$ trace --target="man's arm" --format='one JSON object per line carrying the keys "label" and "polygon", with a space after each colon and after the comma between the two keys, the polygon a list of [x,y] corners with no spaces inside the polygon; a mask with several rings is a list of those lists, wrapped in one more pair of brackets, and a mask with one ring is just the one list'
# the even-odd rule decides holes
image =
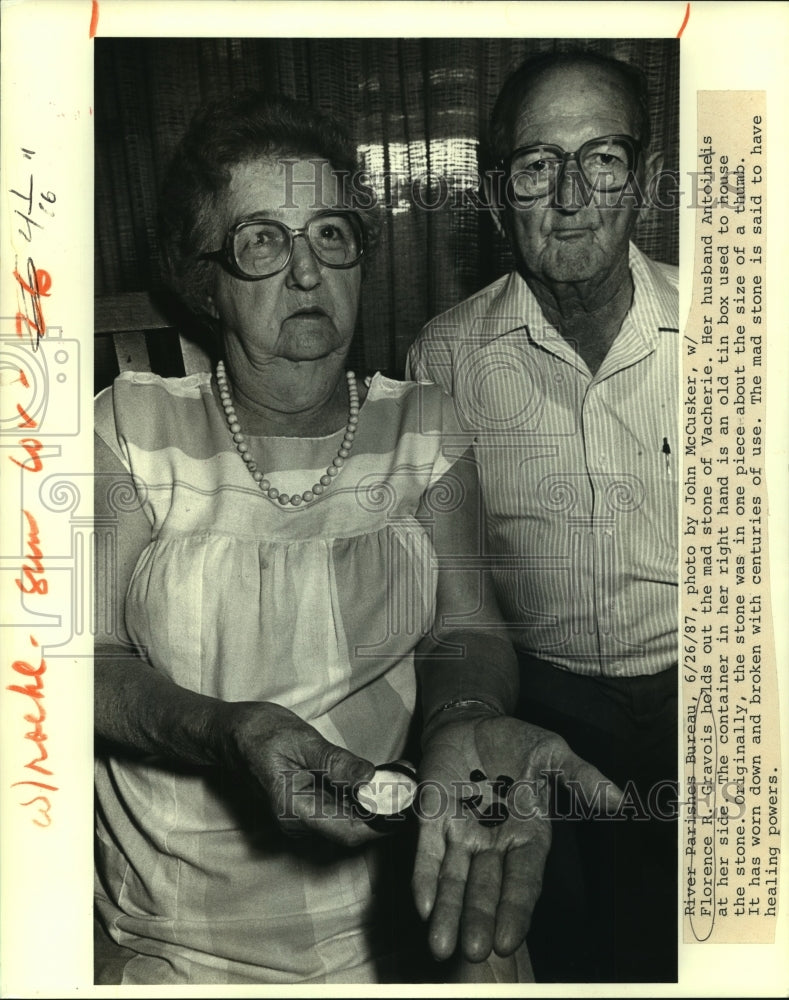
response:
{"label": "man's arm", "polygon": [[453,359],[451,341],[443,336],[443,327],[432,320],[423,329],[408,351],[405,368],[405,378],[410,381],[431,382],[441,387],[447,395],[452,395],[453,381],[452,375]]}
{"label": "man's arm", "polygon": [[[470,448],[451,468],[440,481],[429,488],[416,516],[429,531],[438,560],[439,574],[434,628],[422,640],[417,650],[417,663],[425,725],[424,739],[429,736],[431,722],[439,716],[447,703],[474,699],[498,714],[508,714],[515,709],[519,690],[517,659],[503,623],[496,599],[493,581],[483,559],[485,532],[484,513],[475,458]],[[431,504],[431,492],[442,499],[440,503]]]}
{"label": "man's arm", "polygon": [[496,604],[492,582],[480,557],[485,529],[475,464],[470,452],[450,469],[436,489],[463,500],[456,505],[444,504],[440,513],[430,507],[429,491],[418,515],[430,531],[439,565],[435,627],[417,649],[417,665],[425,723],[421,766],[420,833],[412,885],[418,910],[429,923],[430,947],[438,960],[450,958],[460,940],[461,955],[470,962],[483,962],[492,955],[513,956],[523,944],[541,887],[544,866],[550,844],[549,782],[571,783],[607,811],[619,802],[621,794],[600,772],[576,756],[559,736],[511,717],[518,695],[518,665]]}

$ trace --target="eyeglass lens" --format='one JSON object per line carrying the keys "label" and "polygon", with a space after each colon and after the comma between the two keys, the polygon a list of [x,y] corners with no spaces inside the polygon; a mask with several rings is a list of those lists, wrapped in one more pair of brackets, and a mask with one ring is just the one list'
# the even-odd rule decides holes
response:
{"label": "eyeglass lens", "polygon": [[[290,255],[293,237],[289,228],[273,220],[255,220],[244,224],[237,229],[233,243],[233,253],[237,264],[241,271],[250,276],[263,276],[274,273],[282,268]],[[305,235],[313,252],[320,262],[330,267],[344,267],[355,262],[361,255],[361,238],[357,222],[352,215],[320,215],[308,222]]]}
{"label": "eyeglass lens", "polygon": [[[606,191],[615,190],[624,186],[633,167],[633,153],[631,148],[622,141],[608,136],[585,143],[574,155],[584,179],[595,189]],[[557,147],[544,145],[520,149],[511,161],[510,176],[516,197],[534,198],[546,195],[554,189],[567,154]]]}

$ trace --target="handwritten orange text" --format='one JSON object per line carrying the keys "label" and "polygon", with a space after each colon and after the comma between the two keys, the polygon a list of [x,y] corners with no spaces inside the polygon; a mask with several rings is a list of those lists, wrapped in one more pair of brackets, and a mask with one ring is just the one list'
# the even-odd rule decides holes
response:
{"label": "handwritten orange text", "polygon": [[[11,665],[14,683],[6,685],[6,690],[22,696],[25,749],[22,759],[27,759],[29,743],[35,747],[29,760],[22,765],[25,775],[10,786],[26,790],[19,804],[29,810],[32,822],[39,827],[49,827],[52,822],[52,805],[50,794],[59,791],[49,758],[45,700],[45,676],[47,668],[43,653],[37,653],[30,660],[41,659],[37,666],[24,659],[15,659]],[[20,339],[27,335],[30,348],[35,352],[47,330],[43,302],[51,295],[52,279],[48,271],[36,267],[31,255],[22,266],[16,258],[13,274],[16,283],[17,305],[15,332]],[[25,167],[25,183],[18,184],[8,192],[15,198],[10,203],[18,220],[18,232],[30,245],[37,232],[42,231],[55,215],[56,196],[52,191],[42,190],[31,169]],[[28,510],[22,509],[28,528],[20,575],[15,581],[20,591],[27,595],[45,595],[49,591],[37,518]],[[8,455],[11,461],[25,471],[39,472],[43,469],[41,441],[32,436],[19,438],[18,445],[27,456],[20,459]],[[28,433],[35,431],[37,422],[18,401],[16,407],[20,420],[18,427]],[[28,390],[30,385],[24,369],[18,368],[18,378],[12,379]],[[21,147],[21,154],[25,161],[33,161],[36,150]],[[35,651],[39,650],[39,642],[31,635],[30,642]]]}
{"label": "handwritten orange text", "polygon": [[[26,712],[23,716],[24,721],[33,725],[32,729],[25,733],[24,738],[34,743],[36,755],[23,767],[46,777],[53,777],[53,771],[44,765],[49,756],[46,744],[48,736],[43,728],[47,715],[44,705],[45,692],[44,685],[44,675],[46,671],[46,662],[42,655],[39,665],[35,666],[23,660],[17,660],[12,663],[11,669],[24,678],[29,678],[25,684],[19,683],[7,685],[7,690],[21,695],[31,700],[33,710]],[[19,804],[25,807],[40,803],[36,813],[41,819],[33,818],[32,823],[45,828],[51,824],[51,802],[48,796],[38,793],[31,799]],[[30,779],[13,782],[11,787],[29,786],[39,790],[53,792],[58,790],[58,786],[51,783]],[[31,644],[37,648],[39,643],[30,635]]]}
{"label": "handwritten orange text", "polygon": [[[29,458],[22,462],[19,461],[12,456],[8,456],[10,460],[25,470],[35,472],[41,471],[43,464],[38,454],[43,446],[41,442],[36,439],[30,438],[22,438],[19,443],[28,454]],[[32,460],[33,465],[28,464]]]}
{"label": "handwritten orange text", "polygon": [[42,560],[42,551],[39,544],[39,534],[37,522],[32,514],[26,510],[22,510],[28,522],[29,531],[27,540],[29,564],[26,560],[22,567],[22,578],[16,578],[15,582],[21,591],[26,594],[31,594],[35,593],[45,595],[48,591],[48,583],[44,575],[45,569]]}
{"label": "handwritten orange text", "polygon": [[[31,438],[22,438],[18,443],[28,452],[28,458],[23,462],[21,462],[11,456],[8,456],[10,460],[26,471],[38,472],[43,468],[43,464],[38,454],[44,445],[37,439]],[[18,426],[24,429],[34,429],[37,425],[36,421],[30,417],[21,405],[17,402],[17,410],[22,418],[22,422]],[[33,465],[27,465],[32,459]],[[21,373],[24,380],[24,372]],[[26,385],[26,380],[22,383]]]}

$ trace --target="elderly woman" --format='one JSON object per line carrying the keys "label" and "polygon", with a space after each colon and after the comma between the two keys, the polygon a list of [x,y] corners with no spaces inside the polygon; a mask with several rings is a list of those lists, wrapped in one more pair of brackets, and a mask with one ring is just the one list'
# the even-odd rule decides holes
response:
{"label": "elderly woman", "polygon": [[[354,158],[336,125],[310,108],[249,93],[217,103],[198,114],[177,153],[163,192],[164,245],[172,277],[187,303],[213,321],[221,358],[214,372],[173,379],[127,372],[96,399],[97,518],[117,526],[115,565],[99,561],[99,589],[121,612],[117,643],[96,650],[97,812],[97,907],[101,932],[116,947],[115,980],[125,984],[409,981],[424,978],[408,954],[413,935],[399,915],[392,844],[407,842],[408,823],[391,822],[393,837],[382,834],[359,803],[375,804],[374,766],[417,755],[415,724],[423,718],[418,847],[411,865],[417,911],[430,922],[427,937],[436,959],[463,954],[466,978],[528,977],[523,941],[550,836],[545,819],[511,815],[500,784],[535,777],[541,768],[585,770],[558,740],[507,717],[517,693],[516,665],[483,573],[467,571],[481,531],[474,465],[466,458],[451,404],[434,386],[359,378],[345,367],[355,322],[371,223],[352,201]],[[137,501],[116,504],[120,482]],[[521,781],[534,804],[545,797]]]}

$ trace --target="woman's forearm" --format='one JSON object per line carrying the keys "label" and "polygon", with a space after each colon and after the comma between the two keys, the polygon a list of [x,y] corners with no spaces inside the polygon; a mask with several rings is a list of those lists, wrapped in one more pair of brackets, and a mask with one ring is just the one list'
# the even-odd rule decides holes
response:
{"label": "woman's forearm", "polygon": [[346,846],[357,846],[379,836],[354,810],[346,790],[373,778],[374,764],[327,740],[312,726],[276,702],[226,702],[182,689],[123,648],[97,650],[95,673],[95,727],[97,735],[136,754],[154,755],[177,764],[220,765],[231,775],[234,785],[246,788],[268,806],[260,822],[273,820],[290,835],[316,834]]}
{"label": "woman's forearm", "polygon": [[226,757],[226,724],[228,705],[220,700],[193,692],[179,686],[155,670],[141,659],[121,647],[104,646],[96,649],[94,672],[94,726],[96,735],[127,750],[143,754],[154,754],[169,759],[187,763],[211,765],[222,763]]}

